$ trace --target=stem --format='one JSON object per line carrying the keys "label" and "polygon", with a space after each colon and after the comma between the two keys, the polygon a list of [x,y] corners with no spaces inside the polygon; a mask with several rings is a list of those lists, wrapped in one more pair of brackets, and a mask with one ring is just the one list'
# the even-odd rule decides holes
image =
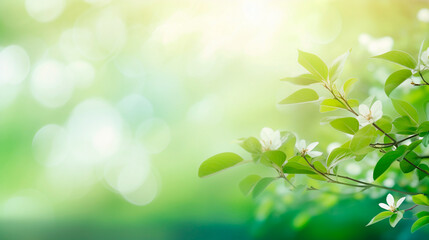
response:
{"label": "stem", "polygon": [[425,84],[422,85],[429,85],[429,84],[424,78],[421,72],[420,71],[418,72],[422,80]]}
{"label": "stem", "polygon": [[404,212],[413,210],[413,209],[417,207],[419,205],[415,205],[409,208],[404,210]]}
{"label": "stem", "polygon": [[[373,143],[375,144],[370,144],[371,147],[376,148],[385,148],[390,147],[395,145],[395,143]],[[414,135],[410,135],[410,136],[398,141],[396,141],[396,144],[402,143],[403,142],[414,137],[418,136],[420,134],[412,134]]]}

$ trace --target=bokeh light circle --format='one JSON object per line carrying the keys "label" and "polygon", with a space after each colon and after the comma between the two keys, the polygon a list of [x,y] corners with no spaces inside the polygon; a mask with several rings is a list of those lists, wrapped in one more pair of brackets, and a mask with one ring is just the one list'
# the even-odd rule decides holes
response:
{"label": "bokeh light circle", "polygon": [[28,13],[31,17],[37,21],[42,22],[49,22],[54,20],[61,15],[65,7],[65,0],[26,0],[25,2],[25,6]]}

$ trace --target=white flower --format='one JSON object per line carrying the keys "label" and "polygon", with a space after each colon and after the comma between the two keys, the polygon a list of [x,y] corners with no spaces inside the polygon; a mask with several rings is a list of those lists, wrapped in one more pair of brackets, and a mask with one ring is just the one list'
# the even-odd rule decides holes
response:
{"label": "white flower", "polygon": [[310,155],[308,156],[313,157],[311,158],[317,157],[322,155],[322,152],[316,151],[312,151],[318,144],[318,142],[315,142],[311,143],[307,146],[305,140],[300,140],[297,144],[296,146],[298,150],[301,154],[301,156]]}
{"label": "white flower", "polygon": [[366,105],[362,103],[359,107],[359,111],[360,115],[356,117],[358,118],[357,119],[362,126],[364,126],[368,124],[371,124],[375,122],[381,118],[383,114],[381,101],[377,100],[370,108]]}
{"label": "white flower", "polygon": [[266,127],[262,129],[260,135],[260,142],[262,146],[263,151],[277,150],[283,143],[284,139],[281,138],[280,131],[276,130],[275,132],[273,129]]}
{"label": "white flower", "polygon": [[428,49],[422,52],[421,56],[421,60],[424,66],[421,66],[421,69],[419,70],[424,70],[424,67],[425,65],[429,65],[429,47]]}
{"label": "white flower", "polygon": [[379,206],[382,208],[392,212],[396,212],[399,207],[405,199],[405,197],[400,198],[396,203],[396,205],[393,196],[389,193],[386,198],[387,204],[383,203],[379,203]]}

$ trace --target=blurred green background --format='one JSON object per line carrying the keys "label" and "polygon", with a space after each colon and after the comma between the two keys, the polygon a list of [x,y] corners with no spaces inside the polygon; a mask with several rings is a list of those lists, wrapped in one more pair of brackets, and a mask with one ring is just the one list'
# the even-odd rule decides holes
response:
{"label": "blurred green background", "polygon": [[[205,159],[219,152],[232,151],[244,154],[235,141],[240,137],[257,136],[262,126],[293,131],[310,141],[319,141],[321,150],[325,150],[331,142],[344,142],[347,138],[318,122],[325,116],[318,113],[318,105],[310,104],[288,107],[275,104],[297,88],[278,79],[299,74],[304,70],[296,63],[297,49],[316,53],[329,62],[350,48],[352,52],[344,73],[344,77],[358,77],[360,81],[352,96],[361,100],[370,95],[386,100],[382,88],[385,78],[396,67],[368,57],[393,49],[401,49],[416,55],[421,42],[429,35],[429,2],[414,0],[305,0],[243,0],[239,1],[223,0],[0,0],[0,239],[422,239],[428,236],[427,228],[410,235],[411,219],[403,221],[393,230],[386,222],[365,228],[366,223],[379,211],[378,202],[383,202],[386,192],[380,191],[364,195],[350,191],[340,196],[327,193],[309,193],[297,196],[281,185],[272,185],[261,198],[253,200],[240,194],[236,184],[249,172],[270,173],[255,166],[236,169],[202,179],[197,178],[198,165]],[[365,177],[364,167],[351,163],[348,172]],[[413,91],[421,98],[427,98],[427,93],[405,87],[399,95]]]}

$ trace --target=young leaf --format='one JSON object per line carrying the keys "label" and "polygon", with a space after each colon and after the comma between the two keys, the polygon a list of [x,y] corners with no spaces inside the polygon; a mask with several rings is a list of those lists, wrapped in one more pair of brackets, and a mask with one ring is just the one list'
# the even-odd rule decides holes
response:
{"label": "young leaf", "polygon": [[308,85],[321,82],[318,78],[311,74],[301,74],[301,75],[294,77],[287,77],[280,80],[283,81],[287,81],[297,85]]}
{"label": "young leaf", "polygon": [[270,161],[274,163],[281,168],[286,159],[286,155],[284,152],[276,150],[277,151],[267,151],[263,153],[263,156],[269,160]]}
{"label": "young leaf", "polygon": [[392,227],[394,228],[401,219],[402,219],[404,211],[403,213],[403,211],[399,211],[395,213],[390,217],[389,222],[391,226]]}
{"label": "young leaf", "polygon": [[280,104],[291,104],[307,102],[318,100],[319,98],[318,94],[313,90],[308,88],[305,88],[301,89],[292,94],[281,101]]}
{"label": "young leaf", "polygon": [[251,192],[256,184],[260,179],[261,177],[257,175],[250,175],[245,178],[239,183],[239,187],[242,193],[246,196]]}
{"label": "young leaf", "polygon": [[243,158],[238,155],[234,153],[228,152],[224,153],[221,153],[211,157],[203,162],[200,166],[199,171],[199,177],[204,177],[220,171],[233,166],[237,164],[242,161],[243,161]]}
{"label": "young leaf", "polygon": [[350,148],[355,154],[359,155],[363,153],[365,148],[368,147],[376,133],[376,129],[371,125],[367,125],[356,132],[352,139],[350,144]]}
{"label": "young leaf", "polygon": [[429,201],[428,197],[423,194],[420,194],[412,196],[412,199],[414,203],[418,205],[422,205],[429,206]]}
{"label": "young leaf", "polygon": [[353,88],[355,81],[356,83],[358,79],[356,78],[353,78],[349,79],[345,82],[343,86],[343,90],[346,96],[347,95],[348,95],[352,88]]}
{"label": "young leaf", "polygon": [[420,124],[421,125],[417,128],[417,132],[419,133],[424,132],[428,132],[429,130],[429,121],[424,121],[424,122]]}
{"label": "young leaf", "polygon": [[289,132],[286,139],[282,145],[278,150],[282,151],[285,153],[287,157],[291,157],[294,156],[295,151],[296,137],[294,134],[290,133]]}
{"label": "young leaf", "polygon": [[351,117],[347,117],[345,118],[339,118],[334,120],[330,122],[330,125],[334,128],[338,130],[352,135],[356,133],[359,129],[359,123],[355,118]]}
{"label": "young leaf", "polygon": [[418,119],[418,115],[417,111],[413,106],[406,102],[401,100],[395,99],[391,99],[392,101],[392,103],[395,109],[400,115],[404,116],[408,116],[413,121],[414,121],[417,125],[419,121]]}
{"label": "young leaf", "polygon": [[350,53],[350,50],[338,57],[334,60],[332,65],[330,69],[329,70],[329,78],[331,82],[335,82],[338,79],[342,72],[344,67],[345,62]]}
{"label": "young leaf", "polygon": [[298,63],[301,65],[311,73],[321,79],[322,79],[326,80],[328,76],[328,68],[324,62],[317,56],[313,54],[301,51],[297,51],[299,52],[298,59]]}
{"label": "young leaf", "polygon": [[332,111],[339,109],[346,109],[346,108],[342,103],[335,99],[324,99],[321,103],[320,107],[320,111],[321,113],[325,112]]}
{"label": "young leaf", "polygon": [[337,164],[341,161],[351,158],[352,152],[347,148],[340,147],[333,150],[332,151],[329,155],[327,161],[327,166],[330,168],[334,167]]}
{"label": "young leaf", "polygon": [[402,69],[400,70],[395,72],[390,75],[386,81],[384,90],[385,90],[386,95],[389,96],[391,92],[412,75],[411,71],[407,69]]}
{"label": "young leaf", "polygon": [[373,179],[375,180],[383,174],[391,165],[394,161],[402,157],[404,152],[405,152],[405,148],[398,148],[397,150],[389,152],[383,155],[376,165],[373,172]]}
{"label": "young leaf", "polygon": [[371,220],[366,226],[368,226],[378,222],[387,218],[393,215],[393,212],[388,211],[384,211],[378,214],[372,219]]}
{"label": "young leaf", "polygon": [[254,198],[255,198],[261,194],[266,188],[269,185],[275,180],[279,178],[270,177],[266,177],[261,179],[260,179],[256,184],[253,189],[252,196]]}
{"label": "young leaf", "polygon": [[429,224],[429,216],[424,216],[420,218],[412,225],[411,230],[412,234],[413,233],[422,227],[428,224]]}
{"label": "young leaf", "polygon": [[257,154],[262,152],[262,148],[261,144],[258,139],[257,139],[254,137],[250,137],[240,142],[240,146],[245,150],[250,153]]}
{"label": "young leaf", "polygon": [[422,144],[424,147],[428,147],[429,145],[429,134],[425,134],[423,137],[422,142]]}
{"label": "young leaf", "polygon": [[[384,132],[389,133],[392,129],[392,120],[389,116],[384,115],[381,119],[377,120],[376,123]],[[382,134],[384,134],[383,132]]]}
{"label": "young leaf", "polygon": [[398,64],[406,67],[410,69],[415,69],[417,64],[415,59],[412,56],[405,52],[401,51],[393,50],[395,51],[390,51],[380,55],[372,57],[374,58],[378,58],[387,60]]}

